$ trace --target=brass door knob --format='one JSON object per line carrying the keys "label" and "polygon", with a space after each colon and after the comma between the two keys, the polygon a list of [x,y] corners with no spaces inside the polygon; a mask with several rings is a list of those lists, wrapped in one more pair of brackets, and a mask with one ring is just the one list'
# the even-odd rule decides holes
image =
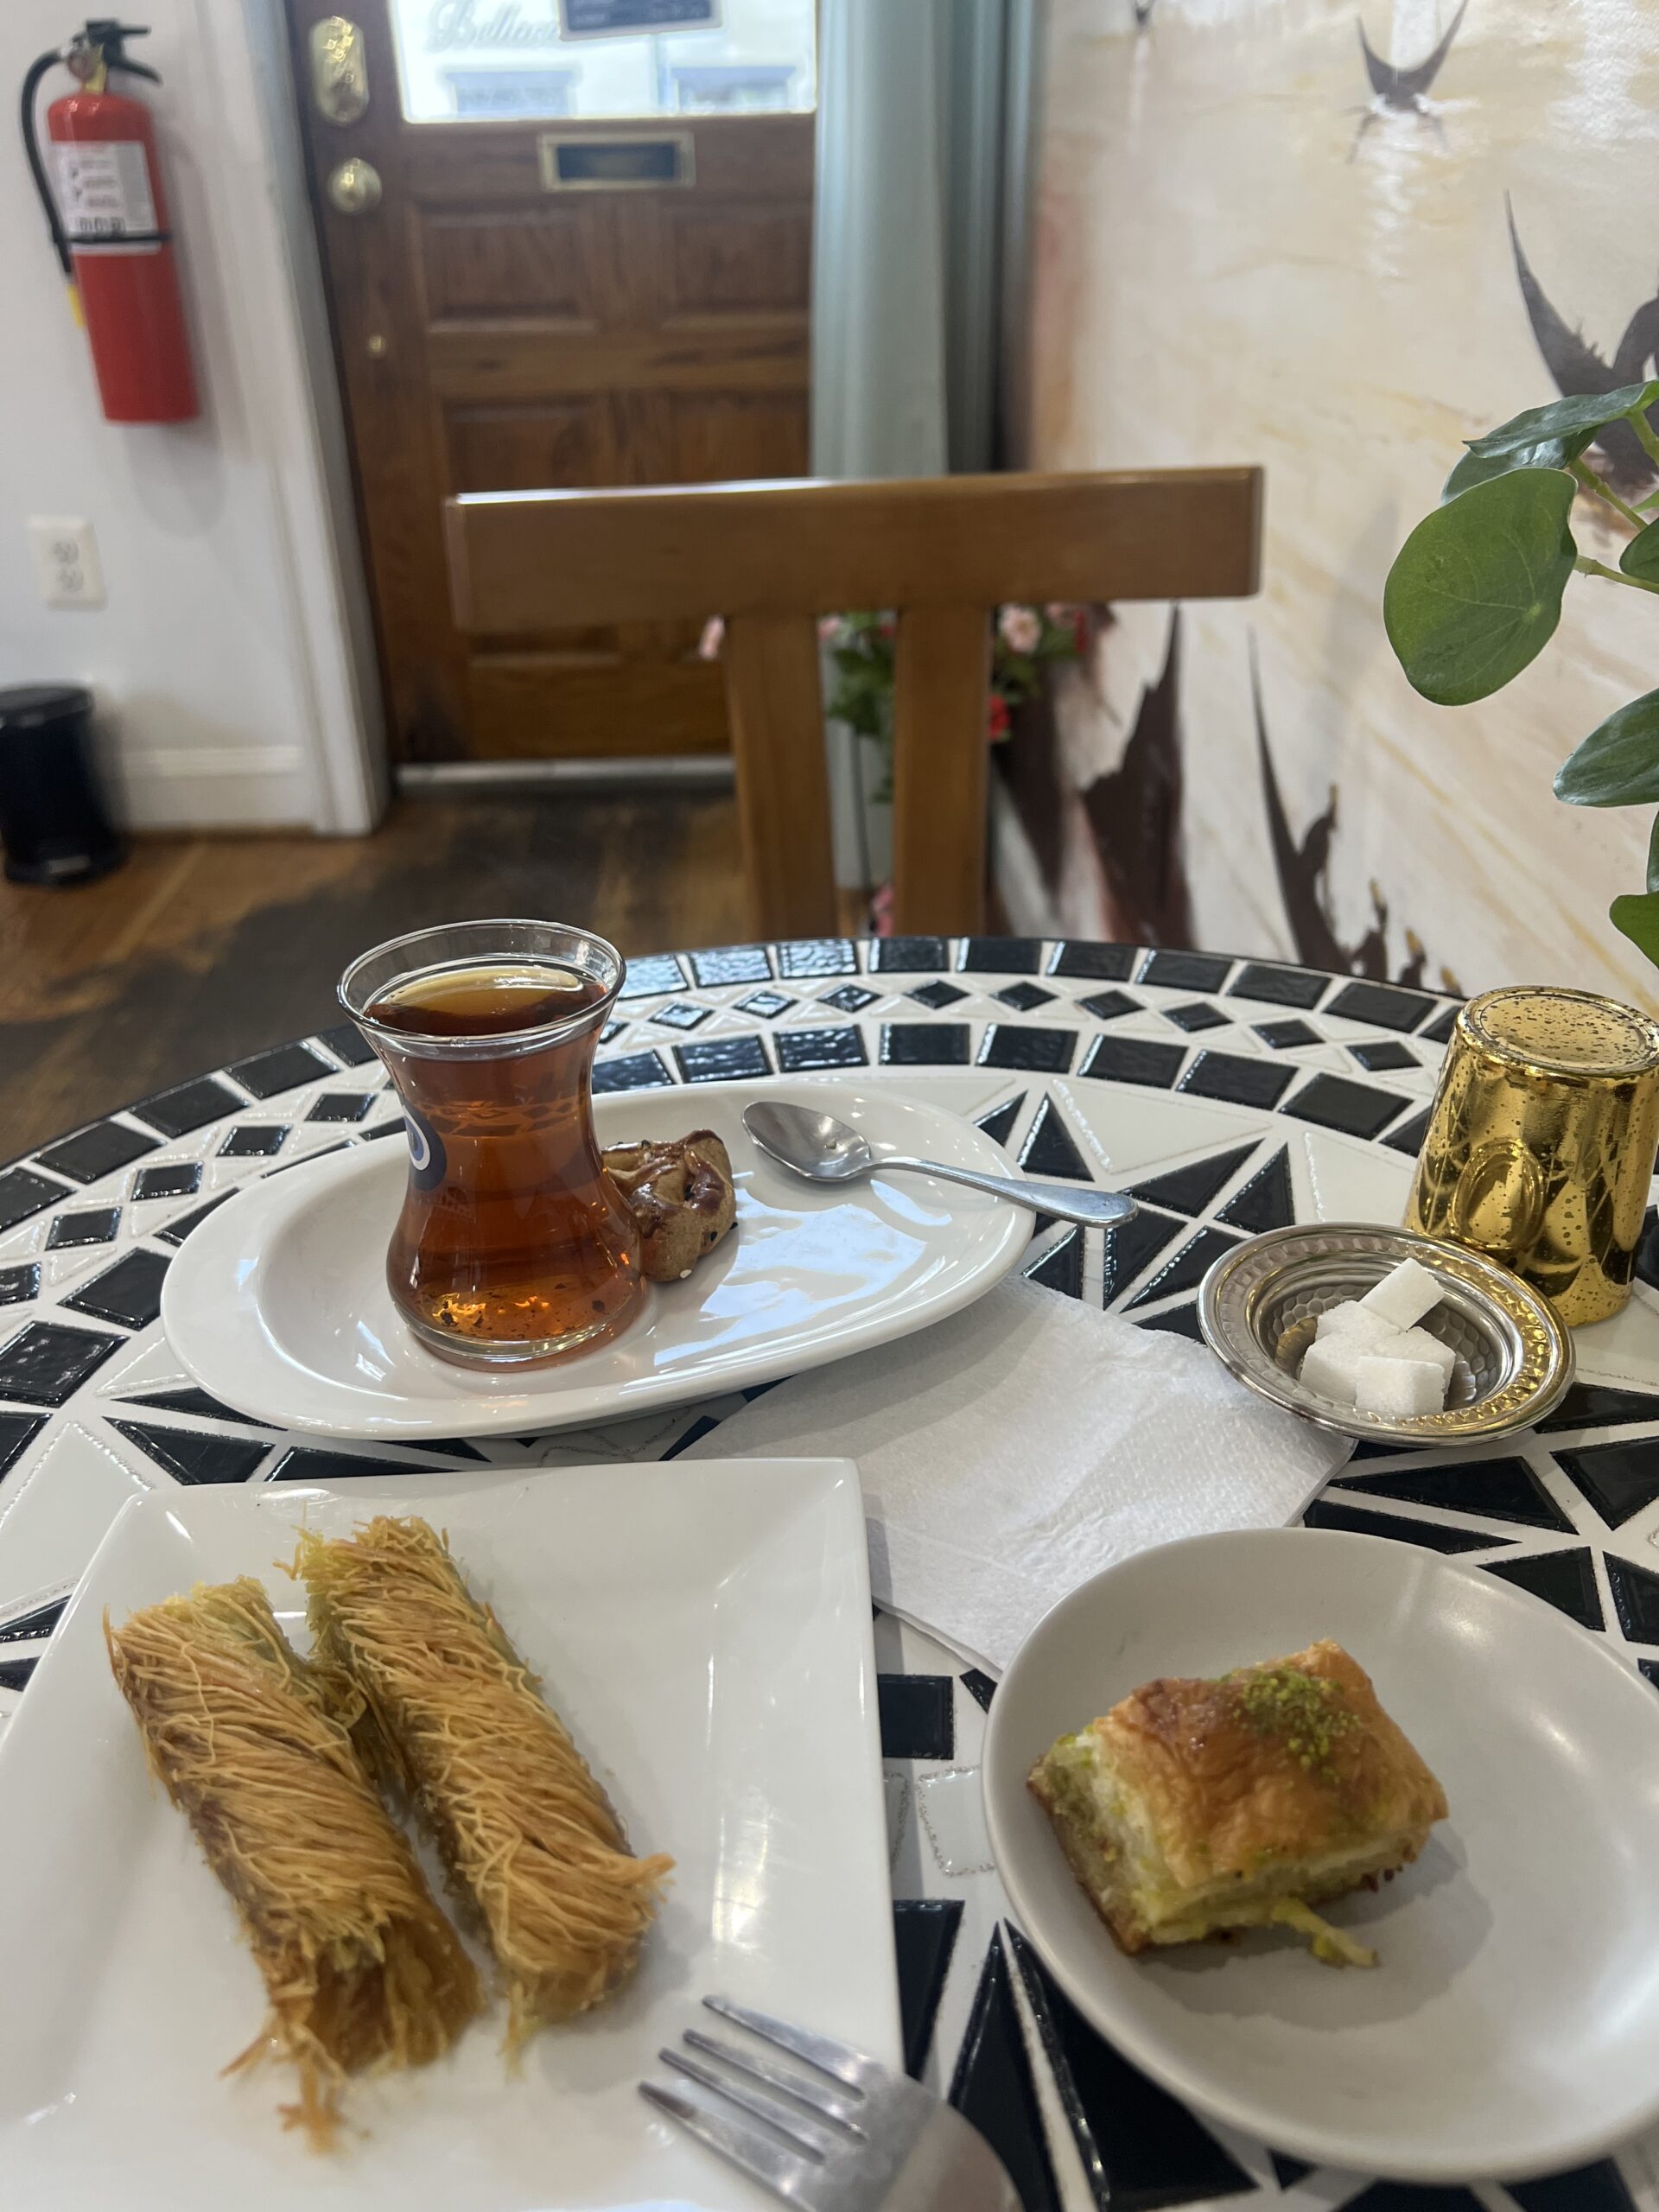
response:
{"label": "brass door knob", "polygon": [[342,213],[354,216],[368,213],[378,206],[382,197],[382,184],[378,171],[368,162],[355,156],[338,165],[327,177],[326,188],[330,202]]}

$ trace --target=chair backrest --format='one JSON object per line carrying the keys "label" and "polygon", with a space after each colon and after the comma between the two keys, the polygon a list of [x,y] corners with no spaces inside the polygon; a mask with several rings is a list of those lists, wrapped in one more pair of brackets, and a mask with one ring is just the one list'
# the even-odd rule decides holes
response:
{"label": "chair backrest", "polygon": [[474,493],[448,500],[445,521],[456,623],[473,634],[518,634],[543,627],[725,618],[725,679],[745,855],[756,931],[772,938],[835,933],[836,912],[816,618],[856,608],[897,613],[894,721],[894,920],[903,932],[963,932],[981,926],[985,883],[987,711],[992,610],[1001,604],[1244,596],[1258,588],[1262,471],[1243,467],[1060,475],[1003,474],[880,481],[791,480],[619,491]]}

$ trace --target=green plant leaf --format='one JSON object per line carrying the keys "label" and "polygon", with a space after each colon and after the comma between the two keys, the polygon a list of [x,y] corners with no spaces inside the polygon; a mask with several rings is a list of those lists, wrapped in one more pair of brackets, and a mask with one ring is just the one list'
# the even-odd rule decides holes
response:
{"label": "green plant leaf", "polygon": [[1659,966],[1659,894],[1650,893],[1644,894],[1625,894],[1614,899],[1610,908],[1610,919],[1652,962]]}
{"label": "green plant leaf", "polygon": [[1491,454],[1467,449],[1447,479],[1440,495],[1443,503],[1476,485],[1519,468],[1534,467],[1564,469],[1593,442],[1594,431],[1585,429],[1562,438],[1548,439],[1534,445],[1511,448]]}
{"label": "green plant leaf", "polygon": [[1504,424],[1470,443],[1470,452],[1483,456],[1491,456],[1582,432],[1591,433],[1586,443],[1606,424],[1649,408],[1659,400],[1659,380],[1624,386],[1605,393],[1573,396],[1521,413]]}
{"label": "green plant leaf", "polygon": [[1656,815],[1654,825],[1650,836],[1645,877],[1646,887],[1649,893],[1659,893],[1659,815]]}
{"label": "green plant leaf", "polygon": [[1659,690],[1632,700],[1607,718],[1583,741],[1557,772],[1554,786],[1557,798],[1575,805],[1617,806],[1659,802]]}
{"label": "green plant leaf", "polygon": [[1659,582],[1659,518],[1649,523],[1626,544],[1620,556],[1619,568],[1624,573],[1649,582]]}
{"label": "green plant leaf", "polygon": [[1383,613],[1389,639],[1414,689],[1438,704],[1469,704],[1501,689],[1535,658],[1554,631],[1577,551],[1567,523],[1577,486],[1572,477],[1557,469],[1518,468],[1474,486],[1421,521],[1396,556],[1384,588]]}

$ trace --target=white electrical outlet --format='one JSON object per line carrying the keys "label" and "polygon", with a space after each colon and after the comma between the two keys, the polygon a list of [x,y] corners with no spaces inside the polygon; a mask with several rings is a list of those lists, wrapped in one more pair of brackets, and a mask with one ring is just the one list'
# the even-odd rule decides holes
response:
{"label": "white electrical outlet", "polygon": [[92,524],[82,517],[31,517],[27,526],[42,597],[48,607],[101,607],[105,602],[105,583]]}

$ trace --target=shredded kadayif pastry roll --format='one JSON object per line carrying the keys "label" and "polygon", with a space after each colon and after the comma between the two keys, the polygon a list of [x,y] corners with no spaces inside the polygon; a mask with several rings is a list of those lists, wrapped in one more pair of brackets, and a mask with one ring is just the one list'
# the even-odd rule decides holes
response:
{"label": "shredded kadayif pastry roll", "polygon": [[342,1718],[333,1710],[321,1679],[285,1642],[259,1582],[248,1578],[174,1597],[135,1614],[117,1631],[104,1619],[112,1671],[142,1730],[150,1767],[189,1821],[209,1864],[232,1897],[267,1990],[270,2009],[264,2029],[227,2072],[276,2049],[297,2067],[301,2097],[283,2115],[323,2148],[334,2134],[343,2077],[369,2069],[422,2065],[444,2052],[483,2001],[475,1969],[375,1791]]}
{"label": "shredded kadayif pastry roll", "polygon": [[514,2050],[540,2025],[573,2017],[604,1999],[632,1969],[672,1859],[633,1857],[614,1810],[492,1612],[472,1597],[442,1541],[423,1520],[376,1517],[346,1541],[305,1535],[299,1553],[320,1658],[343,1671],[364,1700],[366,1747],[389,1783],[403,1790],[432,1833],[458,1893],[474,1909],[503,1974],[510,2005],[507,2049]]}

